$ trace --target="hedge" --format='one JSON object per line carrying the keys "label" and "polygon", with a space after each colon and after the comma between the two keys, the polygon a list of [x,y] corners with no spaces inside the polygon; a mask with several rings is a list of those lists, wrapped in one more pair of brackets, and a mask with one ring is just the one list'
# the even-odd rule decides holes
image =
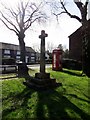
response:
{"label": "hedge", "polygon": [[14,58],[2,58],[2,65],[14,65],[16,63]]}

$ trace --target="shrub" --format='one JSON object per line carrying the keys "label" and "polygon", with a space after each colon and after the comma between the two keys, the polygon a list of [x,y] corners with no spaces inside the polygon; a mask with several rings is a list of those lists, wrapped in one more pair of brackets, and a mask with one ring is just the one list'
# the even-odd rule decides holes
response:
{"label": "shrub", "polygon": [[62,63],[63,68],[73,69],[77,70],[81,70],[82,68],[82,63],[76,60],[72,59],[64,59],[63,58]]}

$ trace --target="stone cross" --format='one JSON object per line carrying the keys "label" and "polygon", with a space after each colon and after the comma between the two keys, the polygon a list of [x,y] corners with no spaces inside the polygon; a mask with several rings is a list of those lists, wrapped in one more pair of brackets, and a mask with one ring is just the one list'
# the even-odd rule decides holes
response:
{"label": "stone cross", "polygon": [[48,37],[48,33],[47,35],[43,29],[41,32],[41,36],[40,34],[39,37],[41,40],[41,47],[40,60],[40,73],[45,73],[45,37]]}

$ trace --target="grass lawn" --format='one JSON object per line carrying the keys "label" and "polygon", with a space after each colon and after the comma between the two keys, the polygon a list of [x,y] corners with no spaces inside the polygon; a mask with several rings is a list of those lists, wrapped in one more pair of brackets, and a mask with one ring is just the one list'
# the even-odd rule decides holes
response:
{"label": "grass lawn", "polygon": [[[90,114],[89,110],[90,104],[89,90],[90,78],[88,78],[85,76],[81,77],[80,75],[80,71],[66,70],[66,68],[63,72],[59,72],[53,71],[50,69],[46,70],[49,72],[50,72],[51,77],[57,79],[57,82],[61,82],[62,84],[63,85],[55,89],[46,91],[35,91],[31,89],[27,88],[23,84],[24,78],[13,78],[0,81],[1,84],[2,82],[2,119],[5,120],[14,120],[14,118],[20,119],[23,120],[30,120],[30,118],[32,118],[36,120],[44,119],[45,118],[57,120],[68,120],[72,119],[72,120],[76,119],[75,120],[81,119],[79,120],[89,120],[90,118]],[[31,71],[29,72],[33,75],[37,71]]]}

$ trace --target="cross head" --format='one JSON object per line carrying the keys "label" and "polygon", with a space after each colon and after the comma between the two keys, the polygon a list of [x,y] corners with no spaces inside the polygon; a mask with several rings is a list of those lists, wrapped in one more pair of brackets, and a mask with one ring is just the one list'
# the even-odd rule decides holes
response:
{"label": "cross head", "polygon": [[49,34],[45,33],[45,30],[42,30],[41,33],[41,35],[39,35],[39,38],[44,39],[44,38],[49,36],[47,35]]}

